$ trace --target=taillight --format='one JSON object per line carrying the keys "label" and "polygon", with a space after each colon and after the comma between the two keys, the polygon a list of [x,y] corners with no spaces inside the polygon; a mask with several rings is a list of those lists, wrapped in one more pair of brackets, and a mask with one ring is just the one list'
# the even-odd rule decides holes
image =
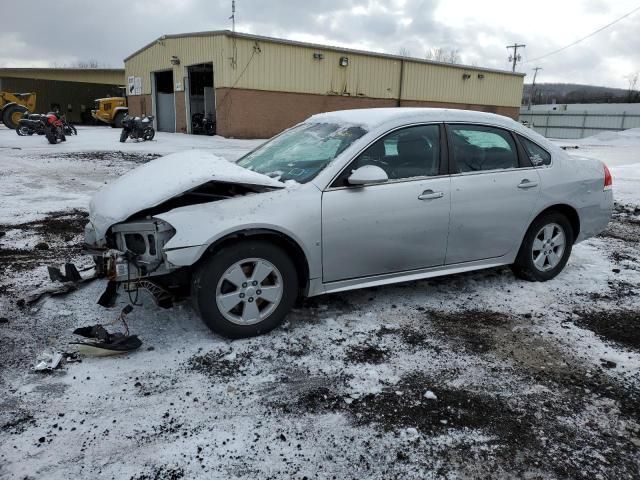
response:
{"label": "taillight", "polygon": [[612,188],[612,176],[609,169],[608,168],[605,164],[603,164],[604,168],[604,187],[603,189],[604,191],[613,189]]}

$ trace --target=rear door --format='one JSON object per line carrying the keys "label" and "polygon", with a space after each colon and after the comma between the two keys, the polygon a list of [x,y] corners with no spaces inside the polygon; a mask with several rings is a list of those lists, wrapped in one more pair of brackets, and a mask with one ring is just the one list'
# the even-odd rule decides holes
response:
{"label": "rear door", "polygon": [[508,130],[492,126],[469,124],[447,124],[451,164],[451,218],[447,252],[445,263],[452,264],[500,257],[518,248],[529,223],[540,193],[540,181],[537,171],[519,150],[513,134]]}

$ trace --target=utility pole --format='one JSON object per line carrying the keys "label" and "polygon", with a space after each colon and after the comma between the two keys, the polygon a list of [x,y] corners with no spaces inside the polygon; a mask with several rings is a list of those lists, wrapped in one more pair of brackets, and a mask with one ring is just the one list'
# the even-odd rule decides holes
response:
{"label": "utility pole", "polygon": [[531,88],[529,95],[528,108],[528,110],[531,110],[532,100],[533,97],[534,99],[535,91],[535,84],[538,71],[543,69],[540,67],[535,67],[534,69],[533,67],[534,73],[534,75]]}
{"label": "utility pole", "polygon": [[512,71],[515,72],[516,63],[520,61],[521,61],[521,56],[517,53],[518,49],[519,48],[523,48],[527,46],[523,44],[519,44],[515,43],[516,44],[505,47],[508,49],[513,49],[513,55],[509,55],[509,61],[512,62]]}
{"label": "utility pole", "polygon": [[232,15],[228,18],[232,20],[232,32],[235,33],[235,0],[232,0]]}

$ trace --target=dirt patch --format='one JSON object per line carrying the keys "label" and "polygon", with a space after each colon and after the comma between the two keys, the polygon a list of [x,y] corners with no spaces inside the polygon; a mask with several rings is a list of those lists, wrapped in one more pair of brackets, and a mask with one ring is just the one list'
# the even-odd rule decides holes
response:
{"label": "dirt patch", "polygon": [[612,220],[604,231],[597,236],[601,238],[612,238],[622,241],[626,243],[637,244],[640,242],[640,219],[638,218],[625,216],[614,216]]}
{"label": "dirt patch", "polygon": [[96,151],[94,152],[85,152],[65,153],[57,155],[57,157],[83,161],[106,161],[110,162],[117,161],[123,161],[141,164],[146,163],[162,156],[163,155],[152,153],[144,153],[115,151]]}
{"label": "dirt patch", "polygon": [[576,313],[580,318],[574,322],[581,327],[591,330],[604,340],[618,343],[636,351],[640,351],[640,311],[634,310],[628,310],[614,311],[608,310],[606,311],[580,311]]}
{"label": "dirt patch", "polygon": [[365,363],[378,364],[384,362],[388,356],[388,351],[372,345],[363,345],[361,346],[355,346],[348,349],[346,353],[346,360],[353,363]]}
{"label": "dirt patch", "polygon": [[130,477],[130,480],[178,480],[185,477],[184,469],[176,466],[163,465],[161,466],[155,466],[148,472],[138,474]]}
{"label": "dirt patch", "polygon": [[469,311],[453,312],[428,311],[424,312],[430,320],[433,328],[446,338],[457,339],[458,343],[466,350],[475,353],[485,353],[495,349],[496,344],[495,331],[507,328],[512,321],[511,317],[502,313],[482,310],[467,310]]}
{"label": "dirt patch", "polygon": [[213,378],[222,377],[231,377],[244,374],[243,371],[250,362],[250,355],[247,353],[238,355],[231,352],[211,352],[206,354],[193,356],[187,363],[188,367],[193,370]]}
{"label": "dirt patch", "polygon": [[0,225],[0,231],[7,232],[15,230],[21,231],[21,236],[26,237],[36,234],[42,241],[32,248],[3,247],[0,242],[0,269],[10,268],[15,271],[23,271],[32,269],[45,264],[63,263],[68,259],[81,253],[79,238],[87,221],[88,213],[78,210],[52,212],[42,219],[15,225]]}
{"label": "dirt patch", "polygon": [[609,291],[608,293],[593,292],[588,294],[591,300],[613,300],[617,301],[629,297],[637,296],[638,290],[638,286],[624,281],[608,281]]}

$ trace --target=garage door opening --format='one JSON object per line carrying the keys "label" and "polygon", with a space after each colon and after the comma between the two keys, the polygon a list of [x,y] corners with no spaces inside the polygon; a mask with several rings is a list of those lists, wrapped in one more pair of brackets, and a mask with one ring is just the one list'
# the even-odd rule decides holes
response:
{"label": "garage door opening", "polygon": [[175,122],[175,103],[173,85],[173,70],[154,72],[155,86],[156,108],[156,118],[158,130],[165,132],[175,132],[176,127]]}
{"label": "garage door opening", "polygon": [[196,134],[208,134],[213,135],[215,132],[216,119],[215,110],[215,98],[213,68],[213,63],[204,63],[188,67],[189,87],[189,109],[191,117],[191,133]]}

